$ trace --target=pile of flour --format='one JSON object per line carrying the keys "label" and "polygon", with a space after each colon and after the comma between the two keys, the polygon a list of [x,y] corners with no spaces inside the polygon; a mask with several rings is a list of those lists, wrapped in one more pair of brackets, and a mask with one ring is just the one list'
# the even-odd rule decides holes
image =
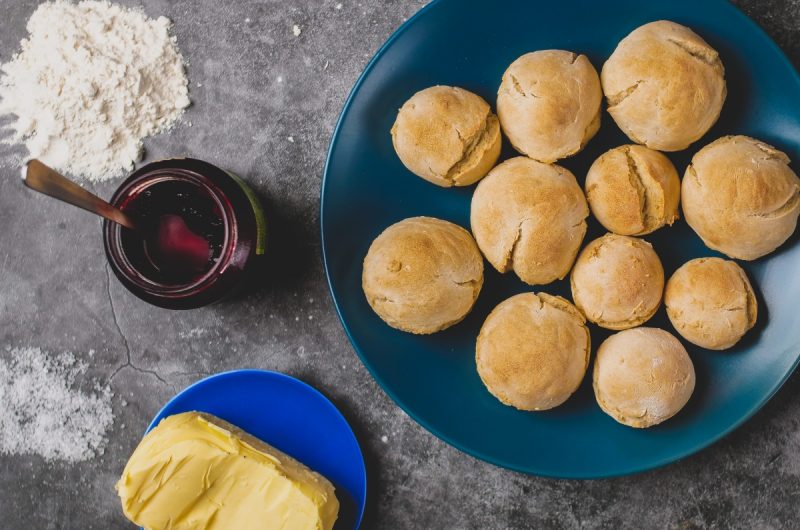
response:
{"label": "pile of flour", "polygon": [[188,83],[182,58],[176,46],[176,38],[169,35],[171,23],[167,18],[150,19],[140,11],[128,9],[103,1],[86,0],[78,3],[57,0],[41,4],[27,22],[28,38],[21,41],[21,51],[0,68],[0,114],[14,114],[17,118],[5,132],[5,143],[25,143],[31,158],[39,158],[52,167],[80,178],[101,181],[119,175],[141,159],[143,138],[169,129],[189,105]]}
{"label": "pile of flour", "polygon": [[85,379],[87,364],[69,353],[52,356],[37,348],[14,348],[0,354],[0,453],[13,455],[36,454],[48,460],[61,460],[72,462],[86,460],[103,451],[107,442],[106,435],[114,420],[111,403],[112,394],[109,387],[95,383],[86,392],[76,388],[76,382]]}

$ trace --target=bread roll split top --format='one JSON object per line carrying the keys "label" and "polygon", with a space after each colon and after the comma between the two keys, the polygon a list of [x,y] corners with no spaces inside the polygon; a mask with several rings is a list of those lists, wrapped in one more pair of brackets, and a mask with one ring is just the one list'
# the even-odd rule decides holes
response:
{"label": "bread roll split top", "polygon": [[503,131],[518,151],[538,161],[550,163],[579,152],[596,133],[600,125],[602,94],[598,74],[586,56],[563,50],[543,50],[525,54],[514,61],[504,73],[498,93],[497,105],[498,115]]}
{"label": "bread roll split top", "polygon": [[364,261],[362,280],[363,290],[372,309],[390,326],[410,333],[429,334],[446,328],[462,320],[470,311],[480,291],[483,281],[483,261],[479,250],[468,230],[449,222],[429,217],[416,217],[403,220],[389,227],[374,240]]}
{"label": "bread roll split top", "polygon": [[458,87],[434,86],[415,93],[401,108],[391,131],[394,148],[404,165],[413,173],[437,185],[444,187],[469,185],[475,183],[491,169],[499,157],[501,146],[501,136],[499,122],[486,101],[478,95]]}
{"label": "bread roll split top", "polygon": [[800,179],[789,166],[789,159],[786,154],[765,143],[746,136],[726,136],[711,143],[696,153],[686,171],[682,184],[683,211],[687,222],[708,247],[738,259],[753,260],[770,253],[786,241],[794,232],[800,212]]}
{"label": "bread roll split top", "polygon": [[581,251],[571,275],[571,289],[576,306],[583,312],[587,319],[607,329],[625,329],[640,325],[652,317],[660,306],[664,285],[664,272],[661,262],[650,243],[634,237],[608,234],[591,242]]}
{"label": "bread roll split top", "polygon": [[695,344],[708,349],[719,350],[730,348],[740,340],[745,333],[753,327],[757,319],[757,301],[752,287],[744,270],[736,262],[714,257],[691,260],[676,270],[667,283],[664,300],[669,318],[676,330],[686,339]]}
{"label": "bread roll split top", "polygon": [[585,220],[589,213],[585,197],[573,174],[561,166],[541,163],[525,157],[516,157],[502,163],[492,170],[478,186],[472,198],[470,220],[477,243],[489,262],[500,272],[514,271],[522,281],[531,285],[549,283],[568,274],[587,229]]}
{"label": "bread roll split top", "polygon": [[679,218],[680,182],[676,169],[669,159],[663,154],[640,145],[624,145],[608,151],[599,157],[589,169],[585,183],[587,199],[593,214],[604,227],[610,231],[622,235],[646,235],[665,225],[670,225]]}
{"label": "bread roll split top", "polygon": [[662,20],[646,24],[636,29],[623,39],[603,66],[601,73],[602,88],[608,103],[608,111],[619,127],[633,141],[661,151],[678,151],[684,149],[704,135],[718,119],[727,94],[724,76],[724,68],[717,52],[689,28],[669,21]]}
{"label": "bread roll split top", "polygon": [[622,424],[637,428],[646,428],[660,423],[672,417],[684,407],[692,395],[696,382],[693,363],[681,342],[670,333],[661,329],[641,327],[616,333],[603,342],[598,349],[593,372],[593,383],[596,399],[602,410]]}
{"label": "bread roll split top", "polygon": [[591,340],[583,315],[567,300],[544,293],[524,293],[512,297],[499,304],[490,314],[481,328],[476,347],[476,360],[478,372],[487,389],[502,402],[522,410],[545,410],[560,405],[578,388],[585,374],[589,360]]}

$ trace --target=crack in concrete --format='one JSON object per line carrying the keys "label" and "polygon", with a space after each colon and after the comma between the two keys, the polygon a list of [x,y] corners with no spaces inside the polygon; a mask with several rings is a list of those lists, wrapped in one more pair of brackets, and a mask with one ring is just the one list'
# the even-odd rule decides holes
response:
{"label": "crack in concrete", "polygon": [[110,383],[122,369],[128,367],[135,371],[145,374],[151,375],[164,384],[171,387],[173,386],[155,371],[138,367],[132,363],[130,344],[119,323],[110,287],[111,283],[111,275],[108,263],[105,268],[107,280],[106,285],[106,291],[111,310],[111,315],[116,329],[124,345],[126,354],[126,362],[115,369],[108,380]]}
{"label": "crack in concrete", "polygon": [[207,377],[213,374],[215,372],[205,371],[188,371],[182,372],[170,372],[170,377]]}
{"label": "crack in concrete", "polygon": [[696,488],[690,488],[689,493],[692,504],[700,520],[700,528],[704,529],[708,528],[708,524],[698,501],[696,490]]}

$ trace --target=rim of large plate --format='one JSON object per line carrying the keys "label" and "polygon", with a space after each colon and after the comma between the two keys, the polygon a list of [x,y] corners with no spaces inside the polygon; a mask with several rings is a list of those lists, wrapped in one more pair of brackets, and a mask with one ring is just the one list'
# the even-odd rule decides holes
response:
{"label": "rim of large plate", "polygon": [[[450,437],[419,416],[404,403],[375,371],[363,353],[343,316],[329,269],[325,232],[325,194],[328,184],[330,165],[344,120],[363,83],[379,60],[398,38],[430,10],[439,4],[449,0],[432,0],[395,30],[369,61],[348,95],[333,132],[323,172],[320,196],[320,233],[323,264],[330,293],[339,319],[350,342],[359,358],[373,378],[392,400],[398,406],[415,421],[435,436],[468,455],[501,467],[522,473],[550,478],[565,479],[596,479],[611,478],[641,473],[660,468],[695,454],[719,441],[742,425],[761,409],[780,389],[800,363],[800,353],[782,378],[773,385],[768,394],[728,427],[711,437],[669,457],[656,460],[645,465],[633,466],[606,473],[554,473],[526,468],[471,448]],[[800,95],[800,75],[783,51],[759,25],[734,5],[724,0],[716,0],[716,9],[729,9],[731,14],[750,27],[781,60],[792,74]]]}

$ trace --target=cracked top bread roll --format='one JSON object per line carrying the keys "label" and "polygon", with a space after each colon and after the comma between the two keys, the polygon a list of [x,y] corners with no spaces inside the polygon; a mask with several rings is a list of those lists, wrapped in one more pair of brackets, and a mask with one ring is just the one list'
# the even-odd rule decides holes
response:
{"label": "cracked top bread roll", "polygon": [[583,316],[573,305],[563,298],[546,294],[523,293],[503,301],[489,314],[479,333],[476,348],[476,362],[479,375],[489,392],[505,404],[524,410],[546,410],[562,404],[579,386],[587,369],[590,353],[590,335]]}
{"label": "cracked top bread roll", "polygon": [[498,119],[491,111],[489,104],[479,96],[461,88],[444,86],[434,86],[415,93],[401,108],[391,131],[394,149],[407,169],[424,179],[443,187],[471,185],[481,179],[494,165],[499,157],[501,146],[501,135]]}
{"label": "cracked top bread roll", "polygon": [[596,133],[600,125],[602,94],[598,74],[586,56],[560,50],[544,50],[525,54],[514,61],[503,75],[497,98],[497,110],[502,128],[509,140],[518,151],[538,161],[550,163],[579,152]]}
{"label": "cracked top bread roll", "polygon": [[682,182],[682,207],[686,221],[708,247],[737,259],[754,260],[770,253],[786,241],[794,232],[800,212],[800,180],[790,167],[787,155],[767,144],[746,136],[726,136],[711,143],[696,153],[687,169]]}
{"label": "cracked top bread roll", "polygon": [[669,159],[663,154],[640,145],[624,145],[608,151],[599,157],[589,169],[585,183],[587,199],[592,212],[601,224],[610,231],[622,235],[642,235],[650,233],[665,225],[670,225],[679,218],[680,182],[676,169]]}
{"label": "cracked top bread roll", "polygon": [[462,320],[471,310],[483,284],[483,260],[477,245],[468,231],[452,223],[431,217],[415,217],[403,220],[387,228],[372,243],[363,264],[362,286],[368,302],[381,319],[394,328],[417,334],[430,334],[452,326]]}
{"label": "cracked top bread roll", "polygon": [[478,245],[489,262],[502,274],[512,269],[522,281],[531,285],[547,284],[568,274],[587,229],[585,220],[589,213],[585,197],[573,174],[559,165],[544,164],[525,157],[517,157],[508,160],[495,167],[476,189],[472,198],[470,223]]}
{"label": "cracked top bread roll", "polygon": [[701,347],[714,350],[721,350],[733,347],[754,324],[757,318],[757,301],[750,283],[743,269],[736,262],[712,257],[691,260],[676,270],[667,283],[664,300],[669,318],[676,330],[687,340]]}
{"label": "cracked top bread roll", "polygon": [[690,399],[695,386],[695,372],[693,364],[686,350],[676,337],[662,329],[643,327],[622,331],[611,336],[598,347],[593,373],[593,384],[596,400],[603,411],[620,423],[634,428],[645,428],[661,423],[678,413]]}
{"label": "cracked top bread roll", "polygon": [[579,255],[571,274],[571,290],[576,305],[591,322],[608,329],[619,330],[638,326],[651,318],[660,306],[664,285],[664,271],[660,260],[651,244],[641,239],[609,233],[589,243]]}
{"label": "cracked top bread roll", "polygon": [[632,141],[663,151],[678,151],[686,148],[705,134],[718,119],[726,96],[724,68],[717,52],[689,28],[669,21],[662,20],[646,24],[636,29],[622,40],[602,68],[601,77],[603,91],[607,99],[609,112],[617,124]]}

